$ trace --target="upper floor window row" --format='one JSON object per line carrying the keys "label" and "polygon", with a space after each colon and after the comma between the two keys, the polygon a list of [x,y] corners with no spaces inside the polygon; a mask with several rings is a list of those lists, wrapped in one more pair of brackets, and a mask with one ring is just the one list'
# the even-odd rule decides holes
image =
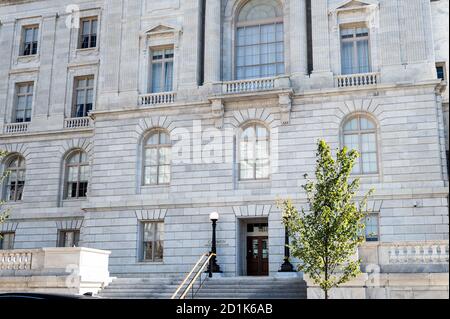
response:
{"label": "upper floor window row", "polygon": [[[95,96],[95,79],[94,75],[78,76],[74,78],[73,97],[72,109],[70,113],[72,118],[88,117],[89,112],[93,111]],[[16,83],[15,89],[15,93],[12,112],[12,123],[22,123],[31,122],[33,110],[34,94],[34,89],[35,87],[34,82],[24,82],[22,83]]]}
{"label": "upper floor window row", "polygon": [[[96,17],[83,18],[80,20],[80,24],[77,49],[86,49],[93,48],[97,47],[98,31],[98,17],[94,16]],[[20,56],[26,56],[37,55],[39,48],[39,32],[40,30],[39,25],[32,25],[30,26],[24,26],[22,29],[20,52]]]}

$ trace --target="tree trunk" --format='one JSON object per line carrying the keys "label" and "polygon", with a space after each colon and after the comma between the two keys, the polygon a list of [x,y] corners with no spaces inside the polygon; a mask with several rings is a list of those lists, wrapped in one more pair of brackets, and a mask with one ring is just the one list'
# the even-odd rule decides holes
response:
{"label": "tree trunk", "polygon": [[328,296],[328,290],[323,291],[325,292],[325,300],[329,299]]}

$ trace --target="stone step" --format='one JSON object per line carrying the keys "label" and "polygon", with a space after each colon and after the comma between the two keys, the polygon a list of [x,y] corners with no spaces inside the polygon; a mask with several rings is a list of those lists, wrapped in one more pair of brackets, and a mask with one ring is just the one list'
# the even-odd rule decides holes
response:
{"label": "stone step", "polygon": [[[306,299],[306,286],[304,281],[298,278],[249,277],[224,277],[222,278],[212,278],[207,280],[202,288],[196,295],[195,299]],[[170,278],[117,278],[107,287],[100,293],[100,297],[109,298],[132,299],[169,299],[184,279]],[[190,293],[187,298],[191,298]]]}

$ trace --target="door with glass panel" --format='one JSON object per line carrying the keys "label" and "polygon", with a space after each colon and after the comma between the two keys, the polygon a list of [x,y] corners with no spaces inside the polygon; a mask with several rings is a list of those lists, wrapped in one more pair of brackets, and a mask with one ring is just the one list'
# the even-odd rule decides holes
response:
{"label": "door with glass panel", "polygon": [[247,276],[268,276],[269,272],[268,265],[268,260],[269,256],[268,251],[268,237],[247,237]]}

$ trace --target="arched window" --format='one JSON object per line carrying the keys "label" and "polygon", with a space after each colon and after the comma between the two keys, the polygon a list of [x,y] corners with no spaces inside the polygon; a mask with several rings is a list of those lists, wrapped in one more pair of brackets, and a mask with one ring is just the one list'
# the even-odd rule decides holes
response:
{"label": "arched window", "polygon": [[373,174],[378,172],[377,149],[377,131],[375,122],[366,116],[359,115],[351,118],[344,123],[343,132],[343,138],[344,146],[350,149],[355,149],[361,154],[354,167],[353,174]]}
{"label": "arched window", "polygon": [[245,127],[239,139],[239,176],[240,180],[250,180],[267,179],[270,175],[270,142],[269,131],[264,125],[254,123]]}
{"label": "arched window", "polygon": [[74,199],[85,198],[87,195],[88,184],[90,171],[87,155],[84,151],[78,150],[71,153],[67,158],[65,164],[65,199]]}
{"label": "arched window", "polygon": [[5,186],[5,194],[4,198],[8,201],[18,201],[22,200],[24,186],[25,184],[25,175],[26,171],[25,160],[21,155],[16,154],[7,159],[5,169],[7,173],[6,181]]}
{"label": "arched window", "polygon": [[246,79],[268,77],[285,74],[284,53],[283,9],[278,0],[251,0],[244,5],[239,12],[237,19],[236,44],[236,79]]}
{"label": "arched window", "polygon": [[164,130],[155,130],[147,137],[144,144],[143,175],[143,185],[152,185],[169,184],[171,172],[170,173],[171,157],[171,144],[170,137]]}

